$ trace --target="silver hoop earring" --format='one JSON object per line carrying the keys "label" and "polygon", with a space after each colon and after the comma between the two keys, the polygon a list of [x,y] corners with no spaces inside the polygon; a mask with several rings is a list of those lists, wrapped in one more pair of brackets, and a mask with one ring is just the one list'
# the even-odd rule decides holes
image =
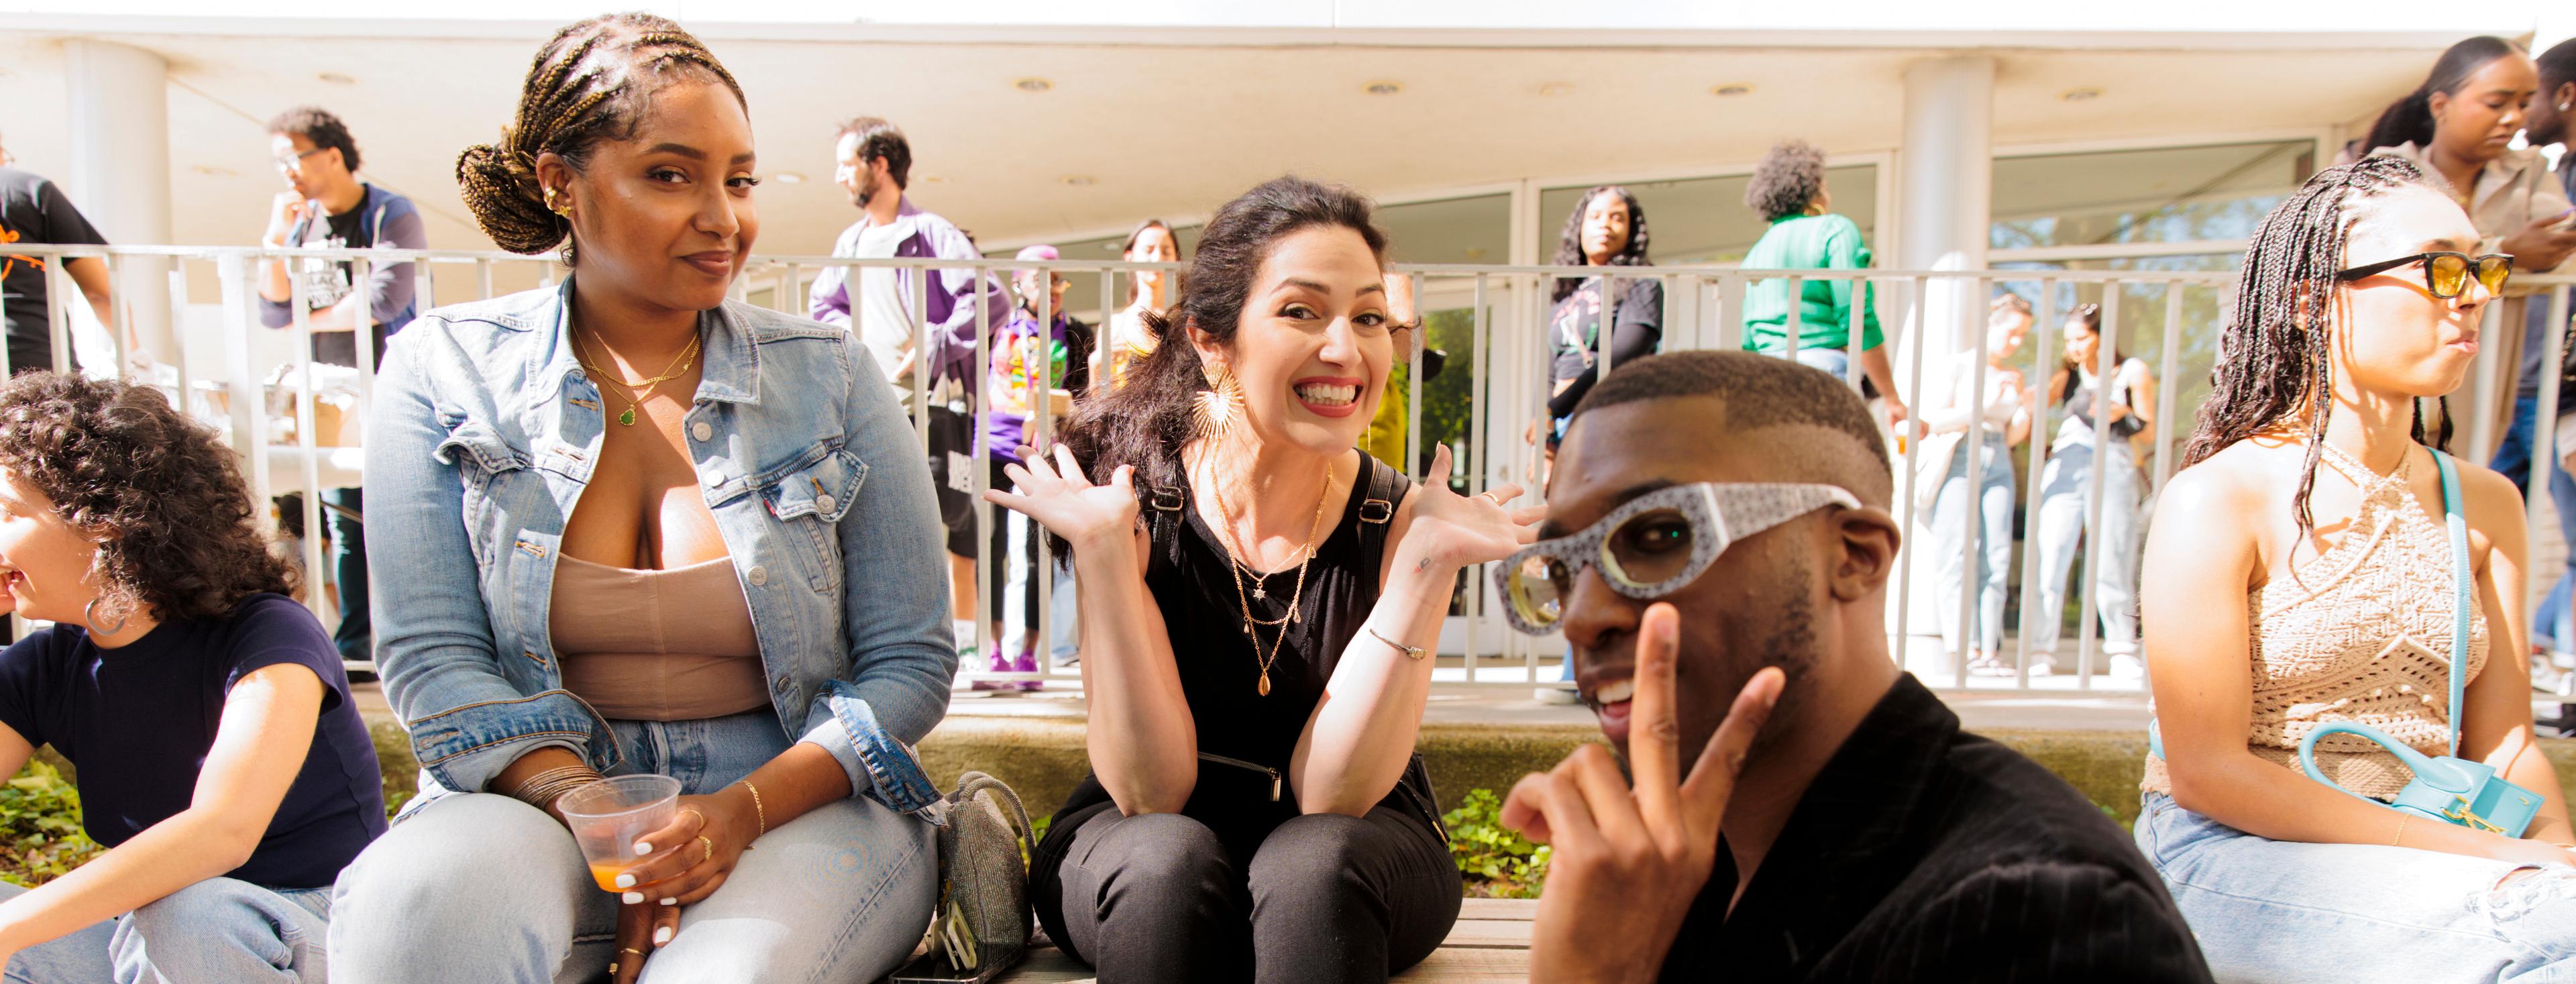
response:
{"label": "silver hoop earring", "polygon": [[99,626],[94,611],[104,598],[95,598],[84,607],[84,621],[93,636],[112,635],[124,629],[130,620],[130,611],[120,615],[112,626]]}

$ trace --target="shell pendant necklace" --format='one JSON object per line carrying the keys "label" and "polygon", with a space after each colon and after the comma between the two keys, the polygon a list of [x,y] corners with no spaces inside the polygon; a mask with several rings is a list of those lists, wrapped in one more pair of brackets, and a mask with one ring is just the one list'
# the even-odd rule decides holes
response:
{"label": "shell pendant necklace", "polygon": [[[1333,470],[1328,466],[1305,544],[1299,549],[1302,555],[1287,614],[1276,619],[1257,619],[1249,608],[1249,600],[1255,597],[1266,598],[1266,587],[1258,571],[1254,590],[1247,594],[1243,581],[1246,567],[1233,543],[1230,526],[1232,511],[1222,495],[1223,482],[1210,483],[1221,513],[1218,524],[1220,543],[1228,553],[1230,579],[1236,588],[1245,630],[1253,642],[1254,655],[1258,661],[1257,695],[1265,697],[1272,691],[1269,672],[1275,664],[1291,623],[1298,622],[1307,570],[1313,559],[1325,499],[1329,494]],[[1258,627],[1276,627],[1278,634],[1272,641],[1266,656],[1262,653]]]}

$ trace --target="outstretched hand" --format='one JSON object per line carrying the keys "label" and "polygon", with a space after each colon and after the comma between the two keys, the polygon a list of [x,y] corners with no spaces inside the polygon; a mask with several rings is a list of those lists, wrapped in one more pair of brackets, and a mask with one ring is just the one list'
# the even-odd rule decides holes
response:
{"label": "outstretched hand", "polygon": [[1026,464],[1005,465],[1005,473],[1021,490],[1016,494],[993,488],[985,493],[985,500],[1025,514],[1051,532],[1074,545],[1075,549],[1131,537],[1140,511],[1133,489],[1133,466],[1119,466],[1104,484],[1092,484],[1066,444],[1055,444],[1051,462],[1033,447],[1019,448]]}
{"label": "outstretched hand", "polygon": [[1502,823],[1553,849],[1533,936],[1531,981],[1535,984],[1654,982],[1686,915],[1712,874],[1720,826],[1746,756],[1786,684],[1782,670],[1765,667],[1748,680],[1686,778],[1681,773],[1677,708],[1678,612],[1667,602],[1649,606],[1640,624],[1629,756],[1634,786],[1622,782],[1617,763],[1603,745],[1586,743],[1551,773],[1528,775],[1513,788],[1503,808]]}
{"label": "outstretched hand", "polygon": [[1510,508],[1509,503],[1523,493],[1517,484],[1505,484],[1474,496],[1460,496],[1450,489],[1452,461],[1447,444],[1439,445],[1412,508],[1412,519],[1399,550],[1423,567],[1453,568],[1502,560],[1519,547],[1535,541],[1538,523],[1544,518],[1544,507]]}

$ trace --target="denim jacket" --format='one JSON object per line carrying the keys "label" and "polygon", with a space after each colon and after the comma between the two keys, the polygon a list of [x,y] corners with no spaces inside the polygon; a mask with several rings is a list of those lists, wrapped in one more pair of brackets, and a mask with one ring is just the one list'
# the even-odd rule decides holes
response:
{"label": "denim jacket", "polygon": [[[395,337],[377,384],[366,440],[371,581],[382,678],[423,768],[423,791],[483,791],[511,763],[542,745],[566,747],[603,772],[615,772],[623,759],[603,717],[563,685],[548,626],[559,538],[594,465],[609,418],[568,341],[569,277],[562,286],[433,310]],[[846,771],[852,787],[901,812],[915,812],[937,798],[908,749],[944,716],[957,663],[948,616],[949,586],[932,486],[910,422],[866,350],[835,326],[730,302],[701,314],[703,376],[682,429],[706,499],[748,599],[773,706],[786,737],[824,747]]]}

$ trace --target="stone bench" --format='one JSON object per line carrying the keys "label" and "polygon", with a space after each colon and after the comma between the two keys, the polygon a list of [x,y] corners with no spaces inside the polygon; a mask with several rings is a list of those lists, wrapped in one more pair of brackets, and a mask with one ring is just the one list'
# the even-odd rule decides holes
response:
{"label": "stone bench", "polygon": [[[1464,901],[1460,918],[1439,950],[1421,964],[1392,978],[1405,984],[1458,984],[1462,982],[1525,981],[1528,974],[1531,925],[1539,904],[1532,900],[1470,899]],[[1011,984],[1087,984],[1094,978],[1091,970],[1059,949],[1049,946],[1033,949],[1022,964],[996,979]]]}

